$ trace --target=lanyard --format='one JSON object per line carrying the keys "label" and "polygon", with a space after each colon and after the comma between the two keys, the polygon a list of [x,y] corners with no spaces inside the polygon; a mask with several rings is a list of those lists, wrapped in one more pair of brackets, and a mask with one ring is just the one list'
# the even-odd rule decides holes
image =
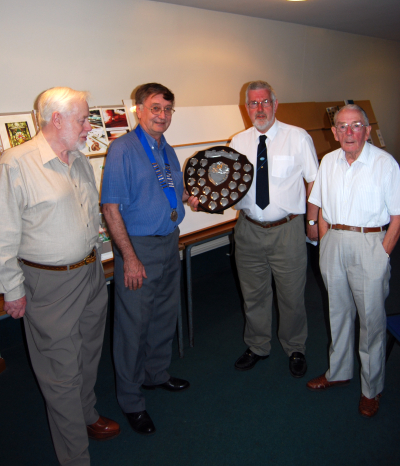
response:
{"label": "lanyard", "polygon": [[140,125],[136,125],[135,132],[139,139],[155,171],[158,180],[160,185],[164,192],[169,202],[172,211],[170,216],[172,221],[176,221],[178,216],[176,211],[177,205],[177,199],[176,194],[173,183],[171,171],[165,147],[164,148],[163,152],[165,167],[166,176],[167,180],[166,181],[162,173],[162,172],[157,163],[148,142]]}

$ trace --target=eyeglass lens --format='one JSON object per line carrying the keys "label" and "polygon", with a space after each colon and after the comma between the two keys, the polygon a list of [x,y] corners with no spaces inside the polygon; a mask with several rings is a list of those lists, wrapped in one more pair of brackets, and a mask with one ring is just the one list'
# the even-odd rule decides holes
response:
{"label": "eyeglass lens", "polygon": [[341,124],[336,127],[339,132],[346,132],[348,127],[350,127],[353,132],[357,132],[361,131],[361,130],[364,125],[360,122],[354,122],[350,124]]}
{"label": "eyeglass lens", "polygon": [[162,107],[158,106],[154,106],[150,108],[150,109],[153,114],[157,115],[163,112],[164,110],[165,115],[170,116],[174,113],[175,110],[171,107],[166,107],[163,109]]}
{"label": "eyeglass lens", "polygon": [[266,100],[260,102],[256,101],[252,101],[249,103],[249,107],[253,109],[258,108],[259,105],[261,104],[263,108],[267,108],[271,106],[271,102],[270,101],[266,99]]}

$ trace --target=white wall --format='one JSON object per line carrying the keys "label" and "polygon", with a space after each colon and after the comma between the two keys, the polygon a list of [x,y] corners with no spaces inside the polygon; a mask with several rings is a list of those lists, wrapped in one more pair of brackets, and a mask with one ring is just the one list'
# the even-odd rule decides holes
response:
{"label": "white wall", "polygon": [[0,109],[2,113],[30,110],[37,95],[46,88],[61,85],[92,91],[92,105],[120,104],[123,98],[129,98],[134,88],[143,82],[158,81],[175,91],[177,106],[191,106],[237,104],[243,83],[256,79],[265,79],[275,86],[280,102],[321,101],[351,99],[359,100],[370,99],[380,125],[388,150],[400,160],[400,78],[400,43],[292,24],[140,0],[35,0],[0,0]]}

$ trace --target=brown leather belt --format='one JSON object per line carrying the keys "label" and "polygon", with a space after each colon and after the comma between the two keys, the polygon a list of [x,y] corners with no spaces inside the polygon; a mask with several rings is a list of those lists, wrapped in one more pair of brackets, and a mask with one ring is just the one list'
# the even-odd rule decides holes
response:
{"label": "brown leather belt", "polygon": [[64,271],[76,269],[85,265],[87,265],[96,261],[96,248],[93,248],[92,252],[82,260],[76,263],[70,265],[64,266],[57,266],[45,265],[31,262],[20,258],[19,260],[23,262],[27,266],[41,269],[45,270],[56,271]]}
{"label": "brown leather belt", "polygon": [[328,224],[329,228],[330,229],[339,230],[343,230],[356,232],[367,233],[372,233],[384,231],[387,229],[387,225],[386,225],[379,227],[356,227],[347,225],[343,225],[339,224],[333,225]]}
{"label": "brown leather belt", "polygon": [[274,222],[259,222],[249,217],[245,214],[242,211],[243,216],[249,221],[263,228],[269,228],[281,225],[285,223],[287,223],[293,219],[298,216],[298,214],[294,215],[295,214],[291,214],[284,218],[278,221]]}

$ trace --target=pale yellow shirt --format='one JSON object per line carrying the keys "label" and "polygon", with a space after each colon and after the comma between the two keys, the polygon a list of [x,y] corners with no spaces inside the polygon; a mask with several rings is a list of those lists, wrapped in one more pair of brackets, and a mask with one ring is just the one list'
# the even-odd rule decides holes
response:
{"label": "pale yellow shirt", "polygon": [[0,160],[0,292],[5,293],[5,301],[12,301],[23,297],[25,293],[23,284],[24,278],[17,258],[22,258],[32,262],[49,265],[68,265],[79,261],[89,254],[94,246],[99,246],[99,214],[98,195],[92,166],[80,151],[69,152],[69,165],[60,160],[40,132],[36,137],[20,146],[5,151]]}

